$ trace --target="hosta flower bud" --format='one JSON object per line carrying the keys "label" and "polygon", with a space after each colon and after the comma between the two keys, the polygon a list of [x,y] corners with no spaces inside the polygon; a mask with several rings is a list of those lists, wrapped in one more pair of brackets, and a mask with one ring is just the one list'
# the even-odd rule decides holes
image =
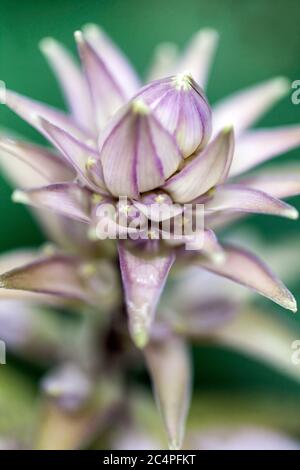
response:
{"label": "hosta flower bud", "polygon": [[144,87],[138,94],[138,98],[143,100],[153,111],[162,124],[176,139],[185,159],[199,149],[205,146],[209,139],[211,132],[211,110],[208,102],[202,90],[193,79],[190,74],[178,74],[178,75],[155,81]]}
{"label": "hosta flower bud", "polygon": [[133,198],[137,198],[139,194],[156,188],[163,184],[178,168],[183,159],[175,139],[162,125],[146,104],[140,99],[135,99],[118,112],[101,135],[99,143],[101,160],[103,168],[103,174],[106,186],[114,196],[125,196]]}

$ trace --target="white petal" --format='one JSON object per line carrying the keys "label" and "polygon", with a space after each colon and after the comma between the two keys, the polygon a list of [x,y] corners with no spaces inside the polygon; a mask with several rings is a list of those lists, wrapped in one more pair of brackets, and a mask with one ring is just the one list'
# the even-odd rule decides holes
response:
{"label": "white petal", "polygon": [[226,254],[226,258],[222,264],[217,264],[202,259],[199,264],[204,268],[221,276],[228,278],[257,292],[285,308],[295,312],[297,309],[296,301],[292,295],[279,279],[272,273],[266,265],[253,254],[244,249],[227,245],[223,247]]}
{"label": "white petal", "polygon": [[230,172],[230,176],[234,176],[246,171],[256,166],[261,163],[288,151],[292,149],[300,146],[300,125],[293,125],[277,128],[252,130],[245,133],[237,140],[236,145],[235,152]]}
{"label": "white petal", "polygon": [[147,255],[138,253],[136,254],[128,250],[121,244],[119,244],[119,254],[121,271],[129,320],[129,328],[133,339],[138,347],[144,347],[148,341],[150,332],[156,311],[156,307],[165,284],[170,269],[175,259],[173,253],[162,255]]}
{"label": "white petal", "polygon": [[221,211],[259,213],[281,216],[293,219],[298,219],[298,213],[295,208],[261,191],[246,187],[242,185],[224,185],[217,188],[213,198],[205,204],[205,209],[207,213]]}
{"label": "white petal", "polygon": [[172,74],[175,68],[176,60],[178,56],[178,50],[176,45],[172,43],[160,43],[156,48],[154,52],[154,56],[151,64],[149,68],[149,71],[146,82],[148,82],[166,77]]}
{"label": "white petal", "polygon": [[127,99],[130,99],[137,91],[141,85],[140,81],[134,69],[127,58],[118,47],[105,33],[100,27],[94,24],[88,24],[83,29],[84,36],[94,48],[97,54],[103,59],[114,78],[118,83]]}
{"label": "white petal", "polygon": [[40,43],[40,48],[54,72],[59,82],[68,105],[74,118],[82,128],[86,129],[90,132],[95,130],[95,123],[93,118],[91,100],[87,83],[80,69],[67,49],[53,38],[45,38]]}
{"label": "white petal", "polygon": [[282,77],[277,77],[233,94],[227,98],[217,103],[213,108],[213,130],[216,132],[226,126],[233,125],[236,135],[253,124],[275,104],[279,100],[286,95],[290,87],[288,80]]}
{"label": "white petal", "polygon": [[167,433],[170,449],[175,450],[181,448],[184,432],[185,424],[190,398],[191,374],[189,355],[185,344],[179,338],[173,337],[168,337],[158,341],[152,341],[145,349],[145,354],[148,366],[150,370],[153,385],[158,407],[161,413]]}
{"label": "white petal", "polygon": [[202,29],[195,34],[190,41],[181,57],[176,64],[176,72],[180,73],[188,71],[200,86],[205,89],[210,70],[214,57],[218,42],[218,33],[212,29]]}
{"label": "white petal", "polygon": [[191,201],[203,194],[216,185],[223,182],[226,178],[229,171],[234,149],[234,138],[232,130],[225,129],[201,152],[194,156],[192,160],[187,160],[186,164],[182,170],[165,183],[164,188],[171,196],[174,201],[182,203]]}

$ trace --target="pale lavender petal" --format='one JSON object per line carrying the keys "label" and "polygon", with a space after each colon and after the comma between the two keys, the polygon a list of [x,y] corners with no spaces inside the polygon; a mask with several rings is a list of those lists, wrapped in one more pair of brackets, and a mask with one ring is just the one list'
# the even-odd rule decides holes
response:
{"label": "pale lavender petal", "polygon": [[232,280],[251,289],[268,298],[285,308],[295,312],[297,309],[296,301],[292,295],[279,279],[275,276],[263,262],[253,254],[244,249],[239,248],[228,245],[225,245],[224,248],[226,256],[223,263],[217,264],[204,259],[199,261],[200,266],[214,273]]}
{"label": "pale lavender petal", "polygon": [[198,153],[192,160],[188,161],[181,171],[171,178],[165,183],[164,188],[171,196],[174,201],[182,203],[191,201],[203,194],[216,185],[225,181],[229,171],[232,159],[234,148],[234,138],[232,129],[225,129],[201,152]]}
{"label": "pale lavender petal", "polygon": [[[67,161],[77,172],[80,180],[96,191],[100,190],[105,191],[105,185],[103,179],[101,164],[98,153],[86,144],[78,140],[67,132],[60,128],[41,118],[41,124],[49,139],[60,151]],[[97,179],[97,184],[95,184],[89,176],[92,169],[94,170],[93,174]]]}
{"label": "pale lavender petal", "polygon": [[216,104],[213,108],[213,131],[217,132],[225,126],[232,125],[237,136],[242,131],[250,126],[264,114],[279,100],[287,93],[290,87],[288,80],[283,77],[277,77],[233,94]]}
{"label": "pale lavender petal", "polygon": [[176,64],[176,60],[178,57],[178,49],[176,44],[170,43],[161,43],[155,48],[153,59],[150,65],[149,70],[146,81],[147,83],[154,80],[161,79],[168,76],[172,74],[175,68]]}
{"label": "pale lavender petal", "polygon": [[5,104],[23,119],[39,131],[44,134],[40,119],[38,118],[43,118],[51,122],[57,126],[65,130],[80,140],[85,141],[90,140],[91,136],[90,134],[80,128],[74,121],[74,120],[62,111],[56,109],[37,101],[8,90],[6,90],[6,95]]}
{"label": "pale lavender petal", "polygon": [[119,245],[119,254],[121,271],[124,289],[129,320],[129,328],[133,339],[138,347],[144,347],[148,341],[152,324],[155,316],[156,307],[165,284],[170,269],[176,258],[173,253],[157,255],[154,254],[136,253],[129,251],[121,242]]}
{"label": "pale lavender petal", "polygon": [[91,379],[76,363],[68,362],[59,366],[52,370],[42,379],[41,386],[43,393],[49,398],[54,400],[58,407],[67,412],[75,412],[80,410],[88,401],[92,394],[93,386]]}
{"label": "pale lavender petal", "polygon": [[177,216],[182,213],[184,209],[182,205],[178,204],[174,204],[171,198],[165,192],[161,191],[156,191],[158,192],[149,193],[141,197],[140,201],[133,201],[134,206],[143,214],[150,220],[158,222],[170,219]]}
{"label": "pale lavender petal", "polygon": [[[25,264],[33,262],[42,257],[42,253],[37,250],[28,250],[17,250],[10,252],[4,254],[0,256],[0,272],[1,274],[13,269],[20,267]],[[51,304],[55,305],[58,303],[57,299],[48,295],[36,293],[15,290],[2,288],[0,291],[0,296],[1,302],[6,301],[14,302],[18,301],[22,302],[26,301],[32,305],[41,304]]]}
{"label": "pale lavender petal", "polygon": [[4,273],[0,275],[0,289],[11,289],[21,291],[27,291],[53,295],[64,298],[80,300],[88,302],[88,296],[80,274],[80,266],[77,258],[59,255],[50,257],[42,258]]}
{"label": "pale lavender petal", "polygon": [[191,375],[190,358],[185,343],[177,337],[170,336],[159,341],[153,340],[145,349],[145,355],[151,376],[157,404],[162,416],[168,437],[170,450],[177,450],[181,448],[184,434],[185,423],[190,401]]}
{"label": "pale lavender petal", "polygon": [[76,122],[84,129],[87,129],[88,132],[95,130],[95,123],[93,118],[91,100],[87,83],[80,69],[67,49],[53,38],[45,38],[40,43],[40,48],[54,72],[59,82],[66,101]]}
{"label": "pale lavender petal", "polygon": [[188,72],[192,75],[197,83],[203,88],[205,88],[218,43],[218,33],[214,30],[209,28],[200,30],[195,34],[193,36],[176,65],[175,69],[177,73]]}
{"label": "pale lavender petal", "polygon": [[127,58],[118,47],[105,33],[100,27],[94,24],[88,24],[83,29],[84,36],[90,43],[99,57],[103,60],[114,78],[123,92],[126,98],[129,99],[134,95],[141,86],[141,82],[134,69]]}
{"label": "pale lavender petal", "polygon": [[153,111],[155,115],[166,129],[175,137],[184,157],[188,157],[197,150],[204,147],[210,138],[211,130],[211,110],[208,102],[203,92],[193,79],[191,75],[183,73],[155,81],[142,88],[136,96],[139,99],[143,100]]}
{"label": "pale lavender petal", "polygon": [[74,183],[59,183],[38,188],[23,190],[16,190],[13,194],[13,201],[16,202],[31,205],[38,208],[54,211],[60,214],[82,222],[88,223],[90,221],[89,212],[89,204],[91,193],[78,185]]}
{"label": "pale lavender petal", "polygon": [[63,161],[60,157],[50,150],[24,141],[19,141],[6,138],[0,138],[1,167],[7,175],[9,179],[17,185],[23,188],[41,185],[47,183],[70,181],[75,178],[75,174],[70,166]]}
{"label": "pale lavender petal", "polygon": [[106,187],[114,196],[126,196],[138,199],[139,193],[149,191],[158,187],[172,174],[176,171],[182,159],[180,152],[173,137],[162,126],[146,105],[139,100],[135,100],[118,113],[100,138],[100,155]]}
{"label": "pale lavender petal", "polygon": [[81,59],[83,63],[90,90],[95,117],[98,129],[102,129],[106,124],[111,116],[126,102],[127,98],[119,84],[110,71],[106,63],[96,52],[93,46],[86,40],[81,32],[77,31],[75,36],[78,46]]}
{"label": "pale lavender petal", "polygon": [[261,191],[236,184],[227,185],[216,187],[214,195],[205,205],[205,209],[208,214],[219,211],[237,212],[260,213],[280,216],[294,219],[298,219],[298,213],[296,209],[280,200],[273,197]]}
{"label": "pale lavender petal", "polygon": [[262,191],[276,198],[285,198],[300,195],[300,167],[292,164],[279,167],[274,169],[272,168],[268,168],[255,174],[249,176],[239,181],[239,185],[244,185],[247,187]]}
{"label": "pale lavender petal", "polygon": [[268,160],[292,149],[300,146],[300,125],[292,125],[283,127],[276,128],[252,130],[245,133],[237,140],[235,152],[230,172],[230,176],[234,176],[246,171]]}

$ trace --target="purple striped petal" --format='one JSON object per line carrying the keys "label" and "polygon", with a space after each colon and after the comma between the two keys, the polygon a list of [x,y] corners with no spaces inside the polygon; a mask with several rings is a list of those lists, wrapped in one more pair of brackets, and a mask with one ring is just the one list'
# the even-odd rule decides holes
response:
{"label": "purple striped petal", "polygon": [[73,120],[73,119],[63,112],[37,101],[8,90],[6,90],[6,95],[5,104],[23,119],[43,134],[45,134],[39,118],[43,118],[68,132],[77,138],[82,141],[90,140],[91,135],[82,130]]}
{"label": "purple striped petal", "polygon": [[69,181],[75,179],[75,174],[69,166],[53,152],[48,149],[22,141],[18,141],[6,138],[0,138],[1,167],[8,176],[8,178],[22,188],[36,186],[49,183]]}
{"label": "purple striped petal", "polygon": [[203,148],[208,141],[211,133],[211,111],[207,100],[203,92],[189,74],[178,74],[178,75],[155,81],[141,89],[136,96],[148,105],[154,112],[156,116],[162,124],[176,139],[184,157],[188,157],[198,149]]}
{"label": "purple striped petal", "polygon": [[288,151],[292,149],[300,146],[300,125],[292,125],[283,127],[276,128],[252,130],[245,133],[237,140],[235,153],[230,172],[230,176],[234,176],[244,172],[259,164]]}
{"label": "purple striped petal", "polygon": [[192,160],[188,161],[182,170],[165,183],[164,188],[172,197],[175,202],[188,202],[193,200],[203,194],[216,185],[225,181],[229,171],[232,159],[234,148],[234,138],[232,129],[225,129],[201,152],[198,153]]}
{"label": "purple striped petal", "polygon": [[54,211],[60,214],[82,222],[89,223],[90,219],[89,214],[89,203],[91,193],[78,185],[74,183],[62,183],[60,184],[54,184],[38,188],[25,190],[16,190],[13,194],[13,201],[16,202],[31,205],[40,209],[44,209]]}
{"label": "purple striped petal", "polygon": [[226,254],[226,258],[222,264],[216,264],[206,260],[199,261],[200,266],[207,270],[231,280],[249,288],[270,299],[281,306],[294,312],[297,310],[296,302],[293,296],[277,277],[272,273],[266,265],[253,254],[246,250],[228,245],[223,246]]}
{"label": "purple striped petal", "polygon": [[66,49],[58,42],[52,38],[44,38],[40,44],[40,48],[53,70],[60,85],[69,108],[74,119],[83,129],[87,129],[88,132],[95,131],[95,125],[92,113],[91,99],[86,81],[80,69],[67,49]]}
{"label": "purple striped petal", "polygon": [[114,79],[122,90],[125,97],[129,100],[137,91],[141,85],[140,81],[134,69],[124,54],[117,46],[105,33],[100,27],[94,24],[88,24],[83,29],[83,33],[85,38],[92,46],[97,54],[106,65]]}
{"label": "purple striped petal", "polygon": [[176,171],[182,159],[180,152],[172,136],[162,126],[146,105],[141,100],[135,100],[119,112],[113,119],[100,137],[99,147],[105,183],[110,192],[116,196],[126,196],[138,199],[140,193],[152,190],[163,184],[168,177]]}
{"label": "purple striped petal", "polygon": [[152,341],[145,349],[145,355],[151,376],[157,404],[162,416],[167,434],[169,443],[170,450],[177,450],[181,448],[184,434],[185,423],[190,401],[191,375],[190,358],[185,343],[177,337],[170,336],[159,341]]}
{"label": "purple striped petal", "polygon": [[89,187],[96,191],[105,192],[105,185],[103,179],[101,164],[98,153],[90,147],[77,139],[62,129],[41,118],[41,124],[49,140],[55,145],[65,158],[70,165],[76,170],[80,180],[86,184]]}
{"label": "purple striped petal", "polygon": [[127,249],[120,242],[119,247],[119,254],[121,271],[129,320],[129,326],[130,332],[134,341],[137,346],[142,348],[147,344],[151,328],[155,315],[156,307],[165,284],[170,269],[176,258],[173,253],[162,255],[145,256],[145,254],[135,254]]}
{"label": "purple striped petal", "polygon": [[209,215],[209,213],[219,211],[259,213],[274,215],[295,219],[299,218],[297,210],[293,207],[261,191],[240,185],[232,185],[219,186],[216,190],[212,199],[205,204],[205,209]]}
{"label": "purple striped petal", "polygon": [[215,133],[227,125],[232,125],[237,136],[242,131],[250,126],[264,114],[279,100],[289,91],[290,86],[288,80],[282,77],[277,77],[233,94],[227,98],[216,104],[213,108],[213,129]]}
{"label": "purple striped petal", "polygon": [[81,32],[77,31],[75,34],[75,38],[77,42],[81,59],[83,64],[90,90],[95,117],[98,129],[102,129],[106,124],[110,117],[125,103],[127,98],[115,78],[110,71],[106,63],[96,52],[93,46],[86,40]]}
{"label": "purple striped petal", "polygon": [[175,68],[176,72],[180,73],[188,71],[194,78],[197,83],[203,88],[205,88],[218,43],[218,34],[215,30],[207,28],[198,31],[191,39],[182,55],[178,61]]}
{"label": "purple striped petal", "polygon": [[89,303],[89,297],[82,278],[80,274],[80,265],[78,259],[73,257],[60,255],[56,255],[50,257],[42,258],[6,272],[0,275],[0,289],[11,289],[19,291],[24,291],[43,294],[47,294],[68,299],[80,300]]}

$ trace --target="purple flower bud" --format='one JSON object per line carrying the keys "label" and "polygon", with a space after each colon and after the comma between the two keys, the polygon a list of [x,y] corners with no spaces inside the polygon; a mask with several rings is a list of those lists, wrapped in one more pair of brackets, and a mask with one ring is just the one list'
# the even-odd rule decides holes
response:
{"label": "purple flower bud", "polygon": [[154,81],[143,88],[138,94],[138,98],[143,100],[155,114],[162,124],[176,139],[182,153],[185,158],[206,145],[211,135],[211,110],[203,91],[192,78],[190,74],[183,73],[163,79]]}
{"label": "purple flower bud", "polygon": [[115,196],[125,196],[138,199],[139,194],[159,187],[173,174],[177,171],[182,161],[182,156],[175,139],[161,123],[142,99],[135,99],[119,111],[112,119],[100,137],[99,146],[105,184],[109,191]]}

